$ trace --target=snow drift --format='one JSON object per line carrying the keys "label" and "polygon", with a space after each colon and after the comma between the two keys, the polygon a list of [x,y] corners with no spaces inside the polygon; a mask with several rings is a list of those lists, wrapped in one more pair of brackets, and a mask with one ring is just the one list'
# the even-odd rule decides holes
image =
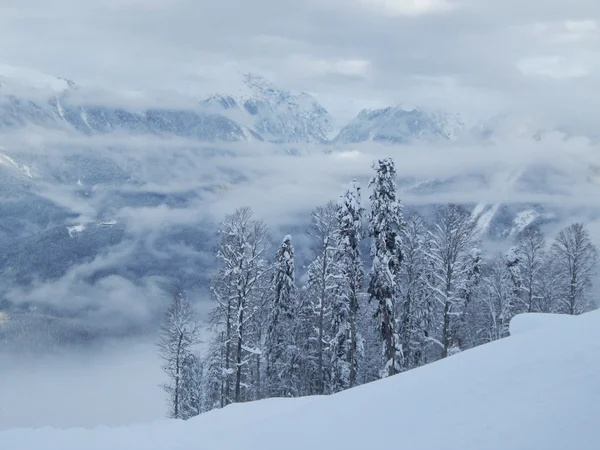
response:
{"label": "snow drift", "polygon": [[[118,428],[14,430],[0,432],[0,447],[13,450],[164,450],[168,449],[187,450],[208,449],[231,450],[315,450],[324,449],[365,450],[383,448],[437,450],[441,448],[467,450],[562,450],[567,449],[590,450],[600,448],[600,438],[595,428],[600,410],[600,311],[577,317],[566,317],[562,320],[553,320],[552,326],[537,326],[524,333],[477,348],[421,368],[328,397],[313,397],[297,399],[275,399],[231,406],[211,412],[190,421],[165,421],[152,424]],[[544,318],[537,316],[534,321],[539,324]]]}

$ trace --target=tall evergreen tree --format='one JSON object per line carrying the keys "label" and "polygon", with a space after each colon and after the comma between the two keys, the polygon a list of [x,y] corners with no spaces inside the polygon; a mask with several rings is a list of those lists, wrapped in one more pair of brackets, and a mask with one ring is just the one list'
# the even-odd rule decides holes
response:
{"label": "tall evergreen tree", "polygon": [[276,255],[273,270],[273,297],[270,307],[266,345],[267,357],[267,378],[271,396],[294,396],[295,388],[293,381],[295,374],[297,358],[296,344],[293,340],[294,323],[296,310],[295,305],[296,296],[294,251],[291,236],[286,235]]}
{"label": "tall evergreen tree", "polygon": [[368,291],[371,301],[376,301],[378,306],[376,314],[379,320],[382,343],[383,362],[382,376],[394,375],[401,370],[402,351],[395,318],[395,302],[398,291],[398,280],[402,259],[400,240],[400,234],[402,227],[402,207],[397,198],[396,185],[396,173],[393,161],[389,158],[380,160],[372,165],[377,174],[371,179],[369,186],[373,189],[370,197],[371,203],[371,210],[369,220],[369,230],[372,238],[371,255],[373,260]]}
{"label": "tall evergreen tree", "polygon": [[334,298],[332,309],[332,389],[336,391],[354,386],[357,380],[357,373],[360,353],[362,349],[362,343],[357,324],[360,294],[363,288],[364,278],[364,272],[360,249],[362,234],[363,209],[361,205],[361,190],[359,184],[355,179],[341,197],[338,206],[338,222],[339,226],[338,243],[339,261],[342,284],[338,293]]}
{"label": "tall evergreen tree", "polygon": [[475,244],[464,258],[464,279],[458,293],[462,303],[462,310],[460,314],[456,332],[456,344],[458,349],[467,349],[475,346],[476,338],[478,331],[477,297],[480,292],[480,287],[484,262],[482,252]]}
{"label": "tall evergreen tree", "polygon": [[182,367],[182,372],[180,384],[181,388],[180,415],[182,419],[188,419],[198,415],[205,411],[204,371],[203,364],[199,356],[193,352],[189,352],[184,356]]}

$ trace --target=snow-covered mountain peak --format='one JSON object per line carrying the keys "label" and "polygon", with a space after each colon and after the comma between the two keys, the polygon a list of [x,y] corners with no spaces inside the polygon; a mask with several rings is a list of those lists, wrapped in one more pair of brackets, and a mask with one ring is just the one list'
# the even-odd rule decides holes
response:
{"label": "snow-covered mountain peak", "polygon": [[261,76],[250,74],[244,74],[243,78],[245,89],[240,90],[237,95],[229,93],[214,94],[202,100],[200,104],[228,117],[249,128],[267,140],[275,142],[325,142],[332,127],[332,119],[327,110],[311,95],[303,92],[297,93],[276,87],[272,82]]}
{"label": "snow-covered mountain peak", "polygon": [[429,111],[418,106],[401,105],[377,109],[365,109],[360,112],[355,120],[342,129],[335,139],[336,142],[345,143],[353,143],[371,141],[394,143],[406,143],[416,139],[427,140],[450,140],[455,138],[458,132],[464,128],[464,124],[459,116],[437,111]]}

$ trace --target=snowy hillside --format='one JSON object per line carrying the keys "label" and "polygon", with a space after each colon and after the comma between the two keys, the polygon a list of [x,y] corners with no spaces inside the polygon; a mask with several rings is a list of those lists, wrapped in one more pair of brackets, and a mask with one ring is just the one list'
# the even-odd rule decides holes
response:
{"label": "snowy hillside", "polygon": [[544,316],[534,316],[531,327],[527,326],[528,318],[520,318],[519,332],[515,336],[480,347],[415,370],[328,397],[312,397],[288,400],[278,399],[235,405],[203,415],[187,422],[168,421],[122,428],[13,430],[0,432],[0,443],[12,450],[77,450],[96,449],[127,450],[203,449],[236,450],[248,449],[275,450],[337,449],[356,450],[391,448],[418,450],[438,450],[442,448],[468,450],[532,450],[597,449],[600,443],[595,427],[599,411],[600,383],[598,376],[600,369],[600,311],[577,317],[551,318],[552,326],[540,326]]}

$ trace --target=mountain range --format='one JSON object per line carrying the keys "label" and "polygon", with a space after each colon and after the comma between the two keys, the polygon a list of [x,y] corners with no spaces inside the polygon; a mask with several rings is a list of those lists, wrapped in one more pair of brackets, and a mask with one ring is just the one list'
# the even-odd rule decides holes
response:
{"label": "mountain range", "polygon": [[[265,159],[251,167],[235,162],[249,153],[271,155],[274,148],[286,158],[302,158],[304,154],[293,149],[343,156],[346,149],[363,143],[384,144],[395,154],[411,148],[411,144],[451,144],[460,147],[462,138],[486,140],[495,133],[483,127],[466,126],[459,115],[400,105],[361,112],[348,124],[335,131],[334,119],[312,94],[287,91],[256,75],[243,76],[243,93],[219,93],[185,101],[153,102],[101,96],[69,80],[27,74],[17,77],[0,77],[0,307],[0,312],[10,312],[11,324],[0,328],[0,341],[15,340],[12,333],[25,329],[18,342],[29,341],[32,347],[89,339],[97,335],[142,332],[147,326],[154,326],[173,286],[206,293],[212,269],[216,227],[210,218],[219,210],[222,192],[242,192],[263,174],[279,170]],[[398,180],[400,191],[413,199],[405,213],[417,210],[430,218],[435,208],[430,199],[449,193],[470,190],[513,192],[553,193],[576,181],[553,166],[530,165],[515,171],[488,173],[460,169],[454,176],[404,177]],[[511,239],[528,225],[561,222],[561,211],[539,202],[467,203],[481,236],[497,240]],[[297,217],[277,224],[282,230],[298,230],[298,255],[306,244],[302,237],[308,221],[309,209],[333,198],[322,192],[297,211]],[[271,190],[278,191],[279,185],[263,186],[255,200],[268,203]],[[305,183],[316,183],[307,172]]]}
{"label": "mountain range", "polygon": [[465,127],[458,115],[428,111],[422,108],[389,107],[381,109],[361,111],[355,119],[338,130],[334,130],[332,116],[313,96],[305,92],[295,93],[280,88],[261,76],[246,74],[243,78],[244,94],[216,93],[197,100],[190,99],[186,107],[153,106],[145,107],[124,103],[120,106],[106,105],[70,80],[51,78],[29,90],[22,85],[27,81],[0,80],[0,132],[29,125],[74,131],[86,135],[119,132],[190,138],[204,142],[262,141],[290,144],[310,143],[315,144],[345,144],[369,141],[399,143],[406,143],[416,140],[453,140]]}

